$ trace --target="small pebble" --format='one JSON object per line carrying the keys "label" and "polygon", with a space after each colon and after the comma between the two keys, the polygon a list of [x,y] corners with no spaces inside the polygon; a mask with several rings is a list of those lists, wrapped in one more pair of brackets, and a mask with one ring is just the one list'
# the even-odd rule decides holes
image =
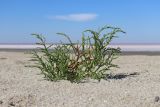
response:
{"label": "small pebble", "polygon": [[15,106],[16,105],[12,102],[8,104],[11,106]]}
{"label": "small pebble", "polygon": [[157,102],[160,100],[160,97],[158,96],[156,96],[154,101]]}
{"label": "small pebble", "polygon": [[0,104],[2,104],[4,102],[0,100]]}
{"label": "small pebble", "polygon": [[8,58],[2,57],[1,56],[0,60],[4,60]]}

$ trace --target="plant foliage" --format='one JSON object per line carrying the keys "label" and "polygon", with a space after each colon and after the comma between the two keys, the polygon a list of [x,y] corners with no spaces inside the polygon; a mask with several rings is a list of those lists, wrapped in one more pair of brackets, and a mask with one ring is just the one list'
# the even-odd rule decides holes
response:
{"label": "plant foliage", "polygon": [[[63,36],[67,39],[69,43],[67,44],[61,43],[60,45],[56,45],[55,49],[51,49],[52,45],[47,45],[44,37],[38,34],[32,34],[40,41],[37,44],[42,46],[44,48],[40,48],[40,52],[34,51],[32,52],[33,58],[32,56],[32,61],[36,61],[34,65],[31,66],[34,67],[39,68],[44,75],[47,79],[52,81],[63,80],[68,80],[72,82],[79,82],[84,79],[86,78],[90,78],[100,80],[104,78],[108,70],[113,67],[118,67],[118,66],[112,63],[114,59],[118,58],[117,57],[120,53],[120,48],[114,48],[108,47],[108,46],[113,39],[113,38],[117,37],[116,34],[117,32],[126,33],[119,28],[118,28],[107,26],[103,26],[100,30],[96,31],[91,30],[87,30],[82,33],[83,35],[80,43],[73,43],[69,36],[63,33],[56,33],[59,35]],[[85,36],[89,34],[91,35],[89,36]],[[42,53],[41,55],[38,53]]]}

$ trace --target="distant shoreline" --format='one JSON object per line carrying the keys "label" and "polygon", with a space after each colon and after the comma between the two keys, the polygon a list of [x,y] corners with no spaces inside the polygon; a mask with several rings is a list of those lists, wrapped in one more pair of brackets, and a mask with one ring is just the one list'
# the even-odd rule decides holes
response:
{"label": "distant shoreline", "polygon": [[[131,55],[141,55],[154,56],[160,56],[160,51],[123,51],[123,49],[121,55],[128,55],[126,56]],[[38,49],[0,49],[0,52],[10,52],[8,53],[13,52],[20,52],[21,54],[21,52],[25,53],[29,53],[33,51],[34,50],[38,51]]]}
{"label": "distant shoreline", "polygon": [[[109,47],[111,47],[115,48],[120,47],[122,51],[127,52],[127,51],[130,52],[130,51],[133,52],[145,52],[149,51],[150,52],[160,52],[160,44],[151,44],[153,45],[147,44],[138,44],[134,45],[128,44],[130,45],[119,44],[115,44],[113,45],[109,45]],[[37,49],[37,47],[41,47],[40,45],[30,44],[22,44],[24,45],[20,44],[22,45],[18,44],[19,45],[15,44],[0,44],[0,50],[30,50]],[[53,49],[57,46],[55,45],[54,45],[50,48]]]}
{"label": "distant shoreline", "polygon": [[[145,45],[144,44],[142,45],[119,45],[113,44],[115,45],[109,45],[109,47],[113,47],[115,48],[120,47],[122,52],[122,55],[149,55],[151,56],[156,55],[160,55],[160,44],[158,45],[147,45],[149,44]],[[40,46],[38,45],[34,45],[28,44],[30,45],[26,44],[20,45],[10,44],[6,45],[8,44],[0,44],[0,52],[26,52],[26,53],[30,52],[34,50],[38,51],[38,48],[36,48]],[[54,46],[50,49],[54,49],[55,45]]]}

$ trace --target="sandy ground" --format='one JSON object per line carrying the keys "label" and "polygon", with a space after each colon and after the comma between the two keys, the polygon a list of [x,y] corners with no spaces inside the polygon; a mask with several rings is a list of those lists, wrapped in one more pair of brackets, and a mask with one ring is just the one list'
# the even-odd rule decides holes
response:
{"label": "sandy ground", "polygon": [[34,68],[27,68],[23,66],[29,64],[30,55],[26,54],[22,52],[0,52],[0,107],[160,107],[160,98],[159,100],[160,94],[160,55],[129,55],[121,56],[114,62],[120,66],[120,69],[115,69],[109,72],[113,73],[113,78],[107,80],[103,80],[100,82],[94,81],[96,80],[91,80],[85,83],[81,83],[77,84],[68,82],[69,81],[52,82],[44,80],[43,75],[40,75],[40,71]]}

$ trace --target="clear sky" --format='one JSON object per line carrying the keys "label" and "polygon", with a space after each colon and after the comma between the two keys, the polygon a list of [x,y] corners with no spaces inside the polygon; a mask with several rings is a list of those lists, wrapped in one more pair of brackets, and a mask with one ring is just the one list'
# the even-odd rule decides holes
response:
{"label": "clear sky", "polygon": [[125,35],[119,33],[119,38],[113,42],[120,43],[160,43],[160,0],[0,0],[0,43],[34,43],[36,39],[29,34],[33,33],[37,33],[42,34],[46,37],[49,42],[57,42],[62,38],[56,35],[57,32],[63,32],[71,36],[72,40],[78,40],[81,36],[81,32],[88,28],[95,29],[102,27],[100,26],[109,25],[116,26],[121,28],[128,33]]}

